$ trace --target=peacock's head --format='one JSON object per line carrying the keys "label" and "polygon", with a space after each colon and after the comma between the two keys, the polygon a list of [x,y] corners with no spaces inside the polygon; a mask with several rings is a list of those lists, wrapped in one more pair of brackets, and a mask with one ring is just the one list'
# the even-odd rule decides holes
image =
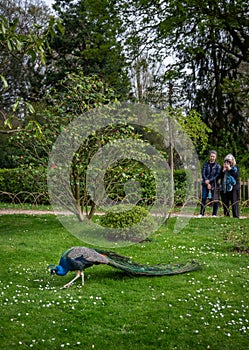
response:
{"label": "peacock's head", "polygon": [[52,268],[50,271],[51,275],[55,275],[56,273],[56,268]]}
{"label": "peacock's head", "polygon": [[52,264],[51,264],[46,268],[50,269],[51,276],[52,275],[56,274],[56,266]]}
{"label": "peacock's head", "polygon": [[49,265],[51,275],[56,275],[54,274],[58,275],[63,276],[68,272],[60,265],[56,266],[52,265]]}

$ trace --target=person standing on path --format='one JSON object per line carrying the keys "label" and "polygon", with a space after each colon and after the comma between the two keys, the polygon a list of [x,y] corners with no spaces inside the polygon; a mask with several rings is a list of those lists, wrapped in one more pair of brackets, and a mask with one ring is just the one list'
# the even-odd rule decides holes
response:
{"label": "person standing on path", "polygon": [[[216,161],[217,156],[217,152],[215,150],[211,150],[209,153],[209,161],[205,163],[204,164],[202,170],[202,199],[199,217],[200,217],[204,216],[207,198],[211,194],[213,199],[214,192],[217,193],[218,187],[217,181],[220,176],[221,167],[220,166]],[[218,210],[219,202],[217,197],[213,204],[213,208],[212,217],[216,217]]]}
{"label": "person standing on path", "polygon": [[236,164],[236,160],[232,154],[228,154],[225,158],[222,170],[220,174],[221,182],[220,191],[223,207],[224,212],[224,216],[230,216],[230,205],[232,208],[232,214],[234,218],[239,218],[239,209],[240,191],[239,172],[239,168]]}

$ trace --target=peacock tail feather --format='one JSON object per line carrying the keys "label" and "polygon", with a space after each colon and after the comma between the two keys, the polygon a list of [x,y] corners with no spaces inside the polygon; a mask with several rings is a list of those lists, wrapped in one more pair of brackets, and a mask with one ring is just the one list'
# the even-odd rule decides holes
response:
{"label": "peacock tail feather", "polygon": [[145,264],[140,264],[132,262],[129,258],[117,254],[113,252],[95,249],[95,251],[107,257],[109,262],[108,264],[113,267],[122,270],[131,275],[138,276],[146,275],[149,276],[156,276],[173,275],[185,273],[200,269],[200,265],[197,262],[193,261],[183,264],[159,264],[154,266],[150,266]]}

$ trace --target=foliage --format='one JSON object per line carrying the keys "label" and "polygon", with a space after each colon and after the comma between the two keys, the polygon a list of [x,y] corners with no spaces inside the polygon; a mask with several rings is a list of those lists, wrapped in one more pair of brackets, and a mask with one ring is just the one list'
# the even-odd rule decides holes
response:
{"label": "foliage", "polygon": [[20,203],[45,204],[49,202],[48,195],[46,177],[46,168],[38,167],[40,168],[34,168],[31,166],[27,167],[23,167],[12,169],[0,169],[0,198],[2,202]]}
{"label": "foliage", "polygon": [[[128,161],[122,161],[115,165],[106,173],[106,182],[108,185],[106,187],[109,197],[116,201],[128,200],[130,195],[130,201],[146,208],[153,204],[156,198],[155,179],[149,170],[143,165],[136,162],[132,164]],[[186,171],[183,169],[177,169],[173,171],[174,179],[174,205],[176,206],[183,205],[186,199],[186,193],[187,189],[186,180]],[[137,181],[140,185],[140,193],[136,192],[137,188],[132,190],[132,181]],[[128,189],[130,180],[131,190]],[[194,199],[198,201],[198,198]]]}
{"label": "foliage", "polygon": [[[116,253],[131,257],[135,261],[148,264],[185,262],[198,259],[203,270],[177,276],[132,278],[107,266],[96,266],[86,271],[86,280],[84,288],[77,282],[69,289],[61,290],[61,286],[73,277],[69,274],[65,277],[51,276],[46,267],[51,263],[58,263],[62,252],[71,246],[84,245],[84,243],[70,236],[53,215],[34,216],[22,215],[0,215],[0,258],[2,263],[0,267],[1,302],[1,325],[0,340],[2,349],[16,348],[20,349],[33,348],[57,350],[62,348],[126,350],[191,349],[206,349],[210,348],[227,350],[247,348],[249,327],[248,320],[248,255],[228,252],[220,236],[225,229],[222,224],[231,225],[235,230],[239,223],[232,218],[202,219],[192,219],[187,227],[179,234],[173,233],[174,218],[169,220],[168,226],[164,226],[152,236],[152,240],[120,249],[114,249]],[[248,219],[239,221],[246,231],[248,225]]]}
{"label": "foliage", "polygon": [[80,116],[85,112],[97,107],[115,100],[115,96],[114,91],[106,86],[100,78],[94,75],[86,77],[82,72],[69,74],[62,80],[57,82],[56,86],[50,89],[44,97],[45,105],[46,109],[36,111],[34,118],[37,122],[32,119],[23,132],[13,136],[12,143],[21,152],[17,156],[20,164],[30,164],[47,166],[48,156],[56,139],[65,126],[69,124],[75,118]]}
{"label": "foliage", "polygon": [[170,108],[170,113],[174,116],[178,123],[182,126],[184,130],[191,140],[198,153],[201,154],[206,150],[208,144],[209,134],[213,132],[212,131],[207,125],[204,121],[202,121],[200,113],[199,113],[194,110],[188,111],[190,112],[186,115],[180,110],[172,110],[172,108]]}
{"label": "foliage", "polygon": [[[152,204],[156,197],[155,188],[155,179],[153,175],[149,169],[145,165],[140,162],[132,160],[124,159],[113,164],[106,172],[105,176],[106,190],[110,198],[116,201],[128,200],[128,194],[130,202],[138,204],[147,206]],[[139,186],[139,192],[138,194],[137,189],[136,182]]]}
{"label": "foliage", "polygon": [[[164,108],[168,106],[183,106],[184,110],[186,130],[191,133],[199,153],[204,152],[207,136],[213,149],[219,147],[233,153],[246,166],[245,154],[248,149],[248,20],[247,2],[243,0],[232,2],[222,1],[205,3],[187,0],[183,3],[177,0],[156,2],[136,0],[132,2],[103,0],[86,1],[56,0],[53,6],[54,10],[65,26],[65,34],[61,36],[62,26],[49,16],[48,8],[38,0],[3,1],[0,8],[1,20],[1,35],[0,39],[1,51],[0,77],[2,85],[0,107],[0,115],[2,126],[5,121],[4,131],[13,132],[27,124],[33,111],[33,104],[41,112],[46,108],[43,94],[49,88],[66,77],[68,72],[82,71],[85,75],[96,74],[114,89],[120,100],[133,99],[129,94],[129,84],[127,74],[127,61],[135,65],[130,78],[135,79],[144,75],[144,80],[148,82],[146,93],[139,91],[138,100]],[[206,126],[212,130],[209,136],[206,128],[205,137],[200,137],[202,126]],[[195,116],[189,116],[195,110],[205,124],[201,126]],[[47,58],[46,68],[41,64]],[[10,110],[15,101],[14,110]],[[187,126],[188,114],[190,122]],[[142,81],[139,88],[143,89]]]}
{"label": "foliage", "polygon": [[15,149],[15,147],[11,146],[10,139],[9,135],[3,134],[1,134],[0,139],[0,168],[13,168],[19,165],[14,161],[13,156],[14,154],[18,154],[18,150]]}
{"label": "foliage", "polygon": [[[229,148],[236,156],[248,149],[248,123],[247,119],[248,101],[241,96],[248,95],[248,81],[242,77],[248,64],[249,51],[248,30],[248,4],[245,0],[233,1],[218,1],[203,2],[188,0],[183,2],[178,0],[155,2],[138,0],[131,3],[122,2],[121,10],[127,24],[127,30],[123,36],[126,41],[130,57],[139,48],[144,57],[150,53],[150,61],[154,58],[154,62],[158,62],[158,73],[155,77],[155,81],[159,81],[162,87],[160,92],[166,92],[168,104],[170,105],[170,99],[175,103],[181,102],[185,110],[193,109],[200,113],[202,119],[212,131],[208,141],[216,148],[219,143]],[[233,86],[240,85],[240,89],[229,89],[226,85],[227,81],[233,81]],[[174,95],[170,98],[170,92],[166,88],[170,84],[174,87]]]}
{"label": "foliage", "polygon": [[186,174],[185,170],[175,170],[174,173],[174,202],[175,206],[178,206],[183,204],[186,199]]}
{"label": "foliage", "polygon": [[123,31],[122,23],[120,19],[114,2],[109,0],[80,0],[76,2],[72,0],[55,0],[53,4],[53,8],[56,14],[62,21],[65,31],[62,37],[59,32],[52,40],[51,45],[53,50],[47,57],[48,61],[45,84],[54,85],[56,81],[64,78],[67,72],[72,73],[81,70],[86,76],[95,74],[102,78],[116,93],[120,99],[126,99],[129,92],[130,83],[127,75],[125,58],[123,52],[122,44],[117,35]]}
{"label": "foliage", "polygon": [[[49,154],[55,141],[62,130],[71,122],[78,117],[82,117],[83,113],[101,105],[109,103],[111,101],[115,101],[115,96],[114,91],[107,86],[96,76],[85,77],[83,73],[79,71],[79,74],[73,73],[68,75],[53,88],[49,90],[48,94],[45,96],[47,103],[47,109],[37,113],[36,118],[40,124],[31,121],[23,132],[18,134],[13,137],[13,143],[20,151],[18,160],[24,166],[32,166],[37,167],[42,166],[47,167]],[[72,190],[79,202],[81,197],[81,202],[82,208],[88,207],[88,196],[84,194],[85,189],[83,188],[83,193],[78,191],[78,179],[82,172],[86,167],[93,151],[103,144],[102,136],[92,135],[81,148],[87,159],[79,158],[80,150],[75,156],[71,180]],[[116,132],[116,127],[108,132],[111,135]],[[91,144],[94,149],[89,148]]]}
{"label": "foliage", "polygon": [[[65,35],[61,36],[60,28],[54,32],[54,18],[50,24],[50,30],[46,30],[45,41],[40,43],[43,55],[48,43],[53,49],[47,51],[47,81],[40,80],[46,89],[51,86],[46,100],[42,98],[36,104],[35,120],[30,120],[30,115],[33,110],[29,102],[23,107],[22,96],[15,102],[14,109],[20,108],[18,113],[23,123],[17,126],[27,126],[24,132],[15,137],[15,144],[18,148],[16,159],[21,160],[23,164],[34,166],[47,166],[48,155],[58,135],[75,117],[100,105],[115,101],[117,94],[126,99],[128,89],[125,59],[122,52],[123,38],[136,55],[136,62],[144,74],[151,63],[155,69],[149,88],[161,87],[146,96],[148,104],[158,106],[152,98],[153,94],[162,109],[170,106],[172,114],[184,128],[201,155],[206,150],[208,138],[211,144],[238,155],[247,160],[243,146],[247,146],[248,129],[246,97],[248,81],[246,74],[248,46],[247,41],[247,14],[244,1],[230,2],[223,7],[220,2],[205,3],[172,1],[156,3],[147,1],[119,2],[92,0],[83,1],[59,0],[54,2],[54,8],[65,26]],[[89,201],[89,195],[85,190],[85,175],[89,160],[96,150],[117,139],[115,132],[134,138],[139,139],[147,133],[123,124],[119,130],[115,125],[104,130],[104,138],[98,132],[90,136],[76,153],[73,162],[71,178],[72,191],[81,210],[91,204],[94,211],[94,203]],[[144,172],[146,180],[139,178],[140,170],[133,172],[137,165],[119,162],[106,176],[106,183],[114,199],[125,198],[125,180],[131,180],[131,174],[135,175],[142,189],[142,201],[146,202],[153,201],[154,195],[153,180],[148,171]],[[39,34],[44,33],[43,21],[39,19],[41,26],[34,26],[35,31],[30,33],[27,26],[21,50],[9,44],[5,45],[6,58],[25,49],[23,59],[18,61],[19,65],[27,62],[27,69],[36,67],[40,62],[34,54],[38,52],[33,47],[33,54],[25,48],[27,36],[33,34],[38,41]],[[18,21],[6,22],[3,26],[8,31],[12,30],[10,37],[13,41],[19,29]],[[159,64],[173,49],[175,59],[169,67]],[[151,134],[151,138],[161,151],[166,152],[156,134]],[[176,100],[183,100],[184,110],[173,109]],[[177,183],[177,196],[180,203],[184,197],[184,192]],[[124,172],[125,176],[116,172],[128,166],[130,171]],[[237,143],[239,135],[243,135],[241,144]],[[235,35],[234,26],[241,23]],[[119,6],[124,6],[124,12],[119,13]],[[24,11],[20,11],[22,18],[26,19]],[[6,88],[6,80],[3,75],[2,81]],[[28,83],[24,81],[24,86],[30,86],[31,79]],[[11,121],[3,116],[7,125]],[[146,51],[149,46],[153,55]],[[27,18],[32,17],[31,9]],[[240,91],[234,99],[238,87]],[[135,57],[130,55],[130,61]],[[213,132],[209,137],[211,127]]]}
{"label": "foliage", "polygon": [[[155,187],[155,180],[151,173],[144,165],[137,162],[131,162],[126,160],[118,162],[110,169],[106,173],[105,178],[106,190],[109,197],[116,203],[120,203],[125,202],[139,205],[148,209],[153,203],[156,198]],[[1,202],[7,202],[24,204],[25,203],[37,204],[44,203],[49,203],[47,184],[47,171],[46,167],[34,167],[24,161],[23,165],[18,168],[10,169],[0,169],[0,196]],[[174,202],[176,206],[182,205],[186,199],[186,173],[184,169],[174,171]],[[83,205],[88,205],[93,204],[88,198],[87,193],[84,198],[85,187],[82,180],[80,195]],[[139,188],[142,192],[138,192],[138,187],[133,188],[134,181],[140,184]],[[85,204],[83,201],[85,197]]]}
{"label": "foliage", "polygon": [[55,29],[61,33],[63,30],[59,20],[51,16],[47,7],[39,1],[35,0],[27,1],[10,1],[2,0],[0,11],[0,45],[1,49],[0,78],[2,83],[0,90],[0,118],[1,132],[11,133],[22,127],[25,123],[29,115],[33,113],[34,109],[30,102],[37,100],[40,91],[42,90],[41,85],[42,77],[46,60],[45,51],[49,50],[48,37],[52,37],[55,33]]}
{"label": "foliage", "polygon": [[[148,156],[146,152],[143,153],[141,150],[146,147],[146,143],[144,143],[140,140],[140,136],[135,130],[133,126],[120,123],[116,123],[114,119],[110,124],[92,133],[82,142],[81,135],[77,133],[77,125],[74,131],[74,142],[80,145],[72,160],[71,164],[70,181],[73,194],[77,204],[77,215],[81,221],[83,218],[84,211],[90,220],[97,207],[104,205],[102,196],[98,197],[98,186],[102,184],[102,177],[104,175],[103,184],[109,197],[116,202],[120,200],[120,194],[129,179],[125,177],[125,181],[119,181],[120,176],[119,172],[126,154],[132,154],[134,146],[131,142],[122,143],[122,150],[126,153],[117,162],[115,167],[108,168],[110,165],[110,156],[119,159],[121,152],[120,146],[114,147],[120,142],[134,139],[141,144],[140,150],[144,158],[140,160],[142,161]],[[65,202],[72,202],[66,194],[66,198],[62,198],[59,193],[55,193],[59,180],[61,188],[64,188],[64,181],[68,178],[63,167],[63,163],[69,146],[68,142],[63,148],[60,144],[53,147],[53,151],[56,158],[50,166],[51,182],[53,189],[53,194],[63,208]],[[136,177],[137,175],[137,170],[133,171],[135,167],[133,160],[125,163],[127,167],[126,172]],[[96,156],[96,153],[101,154],[98,163],[91,163],[92,159]],[[85,119],[89,126],[88,116],[91,122],[92,114],[85,115]],[[132,193],[130,193],[130,201],[136,201]],[[104,169],[107,169],[106,175],[102,173]],[[88,176],[90,176],[91,182],[88,181]],[[89,213],[88,211],[89,205],[91,208]],[[128,196],[124,198],[127,200]],[[62,175],[64,170],[64,176]]]}
{"label": "foliage", "polygon": [[[24,132],[13,137],[13,142],[18,148],[20,153],[18,159],[24,165],[41,166],[39,165],[47,166],[48,156],[57,137],[63,129],[78,117],[85,118],[84,128],[94,115],[83,113],[97,107],[115,100],[115,95],[113,90],[104,85],[102,81],[96,76],[85,77],[82,73],[76,74],[71,72],[66,78],[59,82],[55,88],[51,89],[46,97],[48,104],[47,110],[42,112],[42,115],[36,114],[40,124],[38,129],[36,124],[30,123],[28,128]],[[137,201],[146,204],[150,204],[154,201],[155,193],[155,187],[153,177],[145,166],[142,165],[146,155],[150,162],[153,161],[153,157],[147,155],[146,149],[147,143],[146,136],[151,133],[143,131],[133,125],[117,124],[114,116],[112,123],[106,127],[92,133],[82,142],[82,137],[77,128],[73,131],[71,130],[75,143],[79,141],[79,147],[72,160],[72,166],[70,176],[71,189],[77,204],[77,215],[81,221],[85,209],[88,217],[91,218],[98,204],[90,198],[85,184],[89,163],[97,151],[101,151],[106,144],[112,146],[118,140],[133,139],[137,142],[145,135],[145,142],[140,142],[140,150],[145,149],[141,163],[123,159],[117,162],[118,163],[106,172],[105,179],[105,183],[111,198],[116,200],[120,200],[120,196],[125,196],[124,188],[130,180],[137,181],[141,186],[142,194]],[[67,155],[68,149],[65,144],[57,151],[57,157],[64,160]],[[49,166],[55,169],[50,170],[55,174],[62,170],[58,162]],[[126,142],[126,153],[130,155],[134,152],[133,145]],[[101,169],[95,169],[96,181],[98,182],[99,173]],[[60,200],[62,205],[67,201],[61,197]],[[57,186],[59,177],[55,177],[55,186]],[[135,199],[130,195],[131,201]],[[88,213],[89,206],[92,207]],[[32,130],[36,131],[31,133]]]}
{"label": "foliage", "polygon": [[153,232],[157,224],[149,212],[149,211],[144,208],[139,206],[126,205],[122,204],[124,205],[119,205],[113,208],[109,212],[107,211],[104,215],[100,217],[100,222],[101,226],[115,229],[112,234],[111,232],[108,238],[112,241],[126,240],[133,242],[140,242],[145,239],[146,239],[144,227],[145,226],[147,230]]}
{"label": "foliage", "polygon": [[45,97],[49,105],[48,110],[52,111],[54,115],[61,118],[61,124],[66,125],[76,117],[80,116],[85,112],[117,100],[117,96],[112,88],[102,79],[96,74],[86,75],[80,69],[75,72],[70,73],[68,72],[62,80],[57,81],[55,85],[51,88]]}

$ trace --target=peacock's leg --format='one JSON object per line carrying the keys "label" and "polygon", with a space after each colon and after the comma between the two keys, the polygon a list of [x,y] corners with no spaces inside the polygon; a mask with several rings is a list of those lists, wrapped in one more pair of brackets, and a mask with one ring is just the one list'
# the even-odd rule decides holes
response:
{"label": "peacock's leg", "polygon": [[71,286],[73,282],[77,280],[81,275],[81,271],[80,270],[76,272],[76,277],[75,277],[69,282],[62,287],[63,288],[67,288]]}
{"label": "peacock's leg", "polygon": [[81,273],[80,272],[82,279],[82,286],[84,286],[84,272],[82,270]]}

